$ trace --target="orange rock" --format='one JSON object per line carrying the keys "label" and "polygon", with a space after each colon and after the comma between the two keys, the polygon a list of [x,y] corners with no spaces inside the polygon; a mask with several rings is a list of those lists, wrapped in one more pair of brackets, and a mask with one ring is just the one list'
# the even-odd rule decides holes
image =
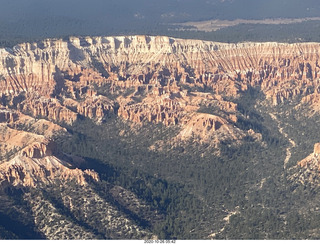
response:
{"label": "orange rock", "polygon": [[43,142],[36,142],[30,145],[29,145],[21,151],[21,155],[26,157],[33,158],[41,158],[52,155],[55,149],[55,146],[53,142],[51,141],[47,141]]}
{"label": "orange rock", "polygon": [[86,177],[88,177],[95,181],[99,180],[98,174],[93,171],[89,170],[83,171],[79,169],[71,169],[66,166],[66,163],[60,160],[54,156],[46,156],[42,158],[32,158],[21,155],[19,155],[14,158],[8,162],[4,163],[0,165],[0,182],[7,182],[15,186],[21,185],[22,186],[36,187],[40,184],[48,184],[53,183],[56,179],[67,181],[75,180],[78,184],[83,185],[87,185]]}
{"label": "orange rock", "polygon": [[31,112],[34,117],[40,116],[43,117],[56,121],[63,121],[67,123],[72,124],[77,118],[77,114],[74,112],[61,105],[59,101],[57,99],[49,98],[42,98],[36,99],[33,98],[26,100],[21,104],[20,103],[19,109],[24,112]]}
{"label": "orange rock", "polygon": [[[189,117],[202,106],[211,106],[225,112],[224,120],[235,123],[237,106],[228,98],[237,98],[250,87],[258,87],[275,106],[287,100],[302,96],[302,100],[316,111],[320,111],[319,98],[316,97],[320,91],[319,79],[320,75],[320,43],[287,44],[283,43],[247,43],[229,44],[195,40],[184,40],[161,36],[146,36],[104,37],[83,38],[73,37],[66,41],[54,39],[35,43],[26,43],[18,45],[12,49],[0,49],[0,94],[14,96],[24,92],[27,100],[17,105],[20,111],[31,113],[35,117],[43,117],[72,124],[77,118],[78,114],[94,119],[100,119],[109,113],[114,113],[115,103],[106,97],[98,96],[102,90],[108,94],[117,96],[119,101],[118,115],[124,119],[137,123],[149,122],[154,123],[162,123],[167,126],[179,124],[184,125],[189,122]],[[14,115],[0,113],[0,121],[14,121]],[[200,95],[199,90],[210,90],[212,95]],[[121,95],[129,91],[133,93],[124,99],[120,100]],[[66,101],[68,98],[75,102]],[[136,101],[137,96],[141,101]]]}
{"label": "orange rock", "polygon": [[314,153],[315,155],[319,155],[320,153],[320,143],[316,143],[314,146]]}
{"label": "orange rock", "polygon": [[221,117],[209,114],[199,113],[195,113],[190,119],[183,128],[179,134],[176,139],[181,140],[188,140],[191,138],[199,142],[203,142],[211,144],[212,146],[216,146],[222,141],[227,140],[231,141],[236,142],[240,141],[245,135],[245,133],[234,127]]}

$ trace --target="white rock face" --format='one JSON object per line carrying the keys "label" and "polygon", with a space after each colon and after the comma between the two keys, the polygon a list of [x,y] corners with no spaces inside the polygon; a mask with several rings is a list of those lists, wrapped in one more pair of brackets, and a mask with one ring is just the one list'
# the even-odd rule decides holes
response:
{"label": "white rock face", "polygon": [[119,37],[89,37],[81,38],[73,37],[67,41],[51,39],[36,43],[26,43],[18,45],[11,49],[0,49],[0,93],[17,93],[21,91],[36,91],[42,94],[51,94],[56,85],[54,81],[59,70],[73,70],[81,68],[93,68],[93,61],[99,61],[105,68],[118,67],[121,71],[131,75],[139,75],[144,67],[149,67],[153,65],[173,66],[178,68],[177,73],[181,72],[181,67],[191,67],[197,77],[207,72],[216,75],[218,79],[226,78],[234,79],[241,78],[251,83],[262,82],[262,88],[267,89],[275,85],[272,80],[286,81],[293,78],[300,79],[313,79],[319,76],[319,67],[315,64],[319,58],[320,44],[314,43],[285,44],[277,43],[251,43],[229,44],[195,40],[185,40],[159,36],[121,36]]}

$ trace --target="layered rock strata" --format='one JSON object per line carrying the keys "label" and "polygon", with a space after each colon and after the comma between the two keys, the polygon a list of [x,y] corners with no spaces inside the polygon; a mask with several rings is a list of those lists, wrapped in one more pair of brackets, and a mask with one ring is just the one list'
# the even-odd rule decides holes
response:
{"label": "layered rock strata", "polygon": [[[229,99],[238,97],[250,87],[257,87],[264,93],[271,104],[276,105],[286,100],[302,96],[304,103],[309,106],[317,101],[320,70],[319,62],[320,44],[314,43],[287,44],[281,43],[247,43],[231,44],[194,40],[184,40],[161,36],[119,36],[117,37],[72,37],[68,40],[50,39],[35,43],[26,43],[18,45],[11,49],[0,49],[0,93],[5,101],[8,96],[13,104],[23,95],[25,99],[17,104],[18,110],[29,113],[36,117],[44,117],[54,121],[72,124],[80,115],[99,120],[111,113],[115,113],[122,118],[137,123],[149,122],[162,123],[167,126],[177,125],[188,126],[181,129],[194,128],[192,118],[200,107],[211,105],[222,113],[211,112],[226,122],[230,128],[237,122],[236,104],[232,103]],[[203,91],[209,91],[210,95],[203,97]],[[317,106],[314,110],[319,111]],[[15,119],[4,117],[9,120]]]}
{"label": "layered rock strata", "polygon": [[34,117],[38,117],[47,118],[50,120],[57,121],[62,121],[71,124],[77,119],[77,113],[76,113],[61,105],[61,104],[58,99],[39,97],[41,98],[35,99],[36,98],[30,99],[29,99],[18,105],[18,109],[22,111],[22,112],[29,113]]}
{"label": "layered rock strata", "polygon": [[217,93],[229,95],[235,95],[249,86],[259,86],[275,104],[294,96],[314,92],[307,87],[311,85],[317,87],[319,75],[319,44],[313,43],[288,44],[274,43],[251,43],[229,44],[192,40],[184,40],[158,36],[130,36],[126,37],[116,37],[72,38],[68,41],[58,40],[48,40],[37,43],[16,45],[13,49],[2,49],[0,54],[1,94],[18,93],[22,91],[36,91],[40,94],[47,95],[66,89],[67,83],[89,84],[93,82],[103,83],[107,80],[115,86],[125,88],[147,85],[159,85],[172,80],[180,84],[185,83],[200,87],[210,87]]}
{"label": "layered rock strata", "polygon": [[50,139],[59,133],[66,133],[65,129],[51,122],[42,119],[37,120],[10,109],[0,108],[0,117],[4,118],[0,123],[0,184],[10,184],[16,186],[26,186],[35,187],[40,184],[49,184],[56,180],[70,181],[74,180],[81,185],[85,185],[88,179],[99,181],[98,175],[94,171],[88,170],[83,171],[78,169],[73,169],[70,164],[64,162],[55,156],[55,143]]}

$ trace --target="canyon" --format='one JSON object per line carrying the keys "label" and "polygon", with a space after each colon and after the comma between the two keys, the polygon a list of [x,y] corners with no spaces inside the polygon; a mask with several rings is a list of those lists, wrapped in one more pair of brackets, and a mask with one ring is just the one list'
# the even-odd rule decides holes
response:
{"label": "canyon", "polygon": [[[300,156],[310,152],[300,151],[293,125],[284,121],[288,116],[280,111],[297,114],[296,120],[300,123],[300,118],[315,122],[320,113],[320,43],[242,43],[232,44],[195,40],[186,40],[162,36],[140,36],[92,37],[70,37],[66,39],[49,39],[32,43],[23,43],[10,48],[0,49],[0,184],[3,189],[31,189],[24,196],[38,220],[38,229],[47,238],[53,238],[60,230],[58,224],[54,230],[43,227],[43,216],[31,194],[38,189],[51,189],[61,184],[71,195],[57,193],[60,205],[54,206],[55,196],[47,199],[43,191],[36,199],[55,213],[51,217],[59,219],[66,210],[79,217],[65,218],[69,226],[76,225],[83,238],[90,239],[97,237],[108,238],[134,237],[145,238],[159,238],[145,226],[155,226],[151,218],[162,219],[162,212],[155,211],[137,195],[119,185],[107,185],[105,176],[112,172],[97,173],[99,166],[86,167],[95,160],[85,158],[83,154],[108,156],[108,150],[117,152],[120,158],[138,144],[150,139],[146,148],[148,155],[159,154],[174,158],[169,151],[178,150],[182,158],[189,153],[200,154],[199,158],[221,157],[228,152],[227,157],[230,162],[242,154],[231,155],[238,148],[257,148],[270,156],[269,147],[279,149],[279,174],[286,174],[292,167],[306,173],[308,178],[295,173],[291,178],[302,184],[317,182],[319,167],[319,144],[315,144],[314,153],[303,160]],[[110,221],[113,215],[105,218],[103,223],[109,228],[94,229],[92,220],[102,213],[90,213],[95,201],[117,215],[114,227]],[[128,155],[128,166],[146,168],[154,166]],[[187,184],[180,179],[189,177],[177,174],[189,165],[180,166],[176,163],[173,167],[181,167],[165,179],[178,178],[177,184]],[[73,139],[81,145],[68,145],[72,150],[68,153],[63,151],[65,145],[56,138]],[[267,167],[267,162],[261,163],[257,161],[249,165],[240,175],[250,168],[255,176],[258,167]],[[233,209],[224,209],[228,220],[241,212],[237,206]],[[91,132],[100,126],[106,128],[109,123],[116,126],[107,133]],[[99,142],[109,137],[115,144],[103,149]],[[263,189],[267,176],[262,179],[263,171],[258,173],[259,189]],[[88,196],[88,201],[73,191],[68,185],[76,186],[79,191]],[[120,143],[134,143],[129,149],[113,148]],[[105,184],[103,190],[107,197],[103,198],[97,192],[101,184]],[[85,209],[85,214],[76,212],[74,204],[78,204]],[[151,172],[147,173],[161,179],[161,172]],[[225,224],[216,228],[222,232],[228,229]],[[117,205],[117,209],[109,206],[108,200]],[[206,236],[214,236],[215,231],[207,231]],[[133,221],[126,215],[136,217],[140,221]],[[318,140],[313,133],[312,146]],[[167,133],[171,138],[158,136]],[[153,128],[139,135],[145,128]],[[81,125],[89,125],[83,131]],[[201,189],[193,195],[201,195]],[[84,218],[86,225],[79,224]],[[162,206],[168,203],[159,200]],[[199,167],[205,168],[199,160]],[[77,194],[77,201],[71,197]],[[113,158],[104,160],[112,162]]]}
{"label": "canyon", "polygon": [[[54,121],[72,124],[80,115],[93,119],[100,120],[106,115],[115,114],[123,119],[138,123],[146,122],[161,123],[167,126],[174,125],[188,126],[193,113],[203,106],[213,105],[217,110],[226,111],[227,115],[221,118],[231,127],[237,121],[236,106],[232,101],[251,87],[259,88],[266,97],[266,101],[275,106],[299,96],[303,96],[303,103],[309,104],[318,112],[317,100],[319,89],[319,43],[286,44],[276,43],[250,43],[228,44],[201,41],[177,39],[160,36],[124,36],[122,37],[73,37],[66,41],[53,39],[35,43],[20,44],[11,49],[1,49],[0,75],[1,79],[1,97],[11,100],[4,103],[15,104],[18,111],[37,117],[44,117]],[[215,94],[199,92],[203,90],[211,91]]]}

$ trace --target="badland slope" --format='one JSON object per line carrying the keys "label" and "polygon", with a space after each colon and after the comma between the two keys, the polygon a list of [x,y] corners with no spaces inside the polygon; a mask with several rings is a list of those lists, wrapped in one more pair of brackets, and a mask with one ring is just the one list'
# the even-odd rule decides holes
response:
{"label": "badland slope", "polygon": [[[278,110],[294,102],[294,111],[304,110],[303,116],[314,119],[320,110],[320,64],[320,43],[246,43],[230,44],[193,40],[184,40],[161,36],[120,36],[115,37],[73,37],[66,39],[48,39],[40,42],[19,44],[13,48],[0,49],[0,116],[0,185],[5,189],[29,189],[21,196],[32,210],[28,210],[36,224],[35,229],[45,238],[136,238],[155,238],[150,230],[154,224],[152,219],[161,219],[160,214],[129,190],[116,185],[104,185],[103,190],[99,189],[108,172],[103,174],[83,165],[87,159],[76,158],[60,151],[64,146],[57,145],[55,139],[63,135],[67,138],[85,138],[91,142],[106,139],[101,135],[87,135],[88,127],[81,135],[71,128],[87,120],[93,121],[95,126],[104,125],[115,118],[130,127],[128,131],[122,128],[113,144],[131,142],[125,135],[132,133],[137,136],[145,125],[159,126],[165,131],[173,130],[169,138],[151,139],[157,135],[145,133],[139,143],[151,138],[146,150],[148,154],[166,153],[167,148],[189,153],[185,148],[191,149],[205,157],[206,151],[213,151],[214,157],[221,157],[235,148],[243,147],[252,150],[254,144],[270,157],[268,146],[283,151],[279,160],[281,170],[287,170],[297,147],[292,135],[283,128],[284,120]],[[173,167],[181,167],[173,172],[161,172],[167,179],[178,178],[179,183],[188,184],[197,174],[185,172],[189,165],[180,166],[176,163]],[[261,190],[267,176],[260,180],[267,165],[254,162],[241,173],[245,172],[251,167],[254,176],[261,181]],[[175,201],[152,199],[147,189],[144,193],[136,184],[136,192],[144,194],[159,208]],[[310,156],[296,167],[303,169],[314,168],[315,156]],[[97,142],[89,148],[82,147],[82,153],[96,150],[96,154],[105,156]],[[109,214],[96,229],[94,224],[104,209],[110,209]],[[52,212],[49,229],[41,210],[43,206]],[[223,227],[220,232],[213,231],[206,225],[207,237],[214,236],[228,229]],[[113,148],[120,158],[128,152],[128,148]],[[67,234],[71,226],[79,230],[79,235]],[[143,165],[144,159],[137,162],[128,156],[131,165]],[[48,195],[48,189],[52,190],[60,186],[66,188]],[[58,223],[61,219],[68,227],[61,229]],[[149,174],[162,178],[150,168],[148,164]],[[228,156],[230,162],[239,156],[240,152],[236,155]],[[178,172],[183,172],[189,177],[181,177]],[[198,180],[205,183],[199,172]],[[84,211],[77,212],[77,205]],[[287,144],[280,144],[282,140],[287,140]],[[94,204],[100,205],[94,212]],[[112,136],[112,131],[104,137]],[[256,169],[256,164],[263,168]],[[195,195],[201,194],[195,190]],[[223,210],[228,215],[230,211]]]}

